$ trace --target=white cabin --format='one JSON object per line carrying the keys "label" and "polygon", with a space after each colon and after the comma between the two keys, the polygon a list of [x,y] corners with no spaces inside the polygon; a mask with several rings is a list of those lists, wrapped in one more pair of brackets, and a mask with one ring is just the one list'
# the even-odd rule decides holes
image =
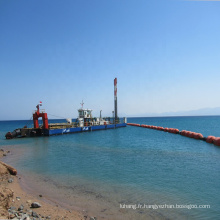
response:
{"label": "white cabin", "polygon": [[78,110],[79,116],[78,118],[88,119],[92,119],[92,110],[90,109],[80,109]]}

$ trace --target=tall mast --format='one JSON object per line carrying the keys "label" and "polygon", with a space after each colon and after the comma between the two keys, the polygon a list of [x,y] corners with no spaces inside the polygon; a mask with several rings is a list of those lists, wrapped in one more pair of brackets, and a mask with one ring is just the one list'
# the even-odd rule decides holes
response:
{"label": "tall mast", "polygon": [[115,124],[117,119],[118,118],[117,111],[117,78],[115,78],[114,81],[114,107],[115,111],[114,109],[115,117]]}

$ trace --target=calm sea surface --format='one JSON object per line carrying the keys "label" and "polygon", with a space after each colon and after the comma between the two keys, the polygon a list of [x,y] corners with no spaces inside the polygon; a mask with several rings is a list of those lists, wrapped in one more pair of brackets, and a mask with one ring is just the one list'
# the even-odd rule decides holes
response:
{"label": "calm sea surface", "polygon": [[[59,200],[62,205],[81,210],[96,215],[100,219],[220,219],[220,148],[204,142],[160,131],[137,127],[129,126],[125,128],[56,136],[49,137],[23,138],[11,140],[5,140],[4,133],[26,125],[28,121],[0,121],[0,147],[10,149],[12,153],[3,160],[16,167],[23,180],[28,181],[29,190],[37,191],[54,201]],[[144,118],[128,118],[128,122],[175,128],[187,130],[201,133],[205,136],[212,135],[220,137],[220,116],[207,116],[202,117],[166,117]],[[193,208],[185,205],[211,205],[209,209]],[[184,208],[168,208],[177,204],[186,206]],[[123,205],[133,205],[127,208]],[[155,205],[150,208],[146,208],[149,205]],[[137,208],[141,204],[144,208]]]}

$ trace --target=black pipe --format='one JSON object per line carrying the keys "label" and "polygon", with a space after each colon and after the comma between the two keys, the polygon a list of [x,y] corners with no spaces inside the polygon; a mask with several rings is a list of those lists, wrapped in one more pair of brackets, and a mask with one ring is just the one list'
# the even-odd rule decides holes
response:
{"label": "black pipe", "polygon": [[7,140],[8,139],[12,139],[16,137],[21,135],[21,129],[19,128],[17,129],[16,129],[12,132],[7,132],[5,136]]}

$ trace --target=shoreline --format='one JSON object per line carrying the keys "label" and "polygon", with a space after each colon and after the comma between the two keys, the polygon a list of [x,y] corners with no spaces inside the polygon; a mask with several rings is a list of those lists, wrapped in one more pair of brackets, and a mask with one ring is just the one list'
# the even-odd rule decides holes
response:
{"label": "shoreline", "polygon": [[[37,197],[38,192],[32,193],[26,191],[22,185],[23,180],[21,175],[11,175],[5,166],[0,162],[0,176],[1,180],[0,185],[0,193],[1,197],[0,202],[0,219],[17,219],[18,216],[22,217],[22,215],[27,215],[25,219],[57,219],[55,220],[64,219],[73,219],[78,220],[93,219],[97,218],[89,216],[85,213],[83,213],[74,209],[68,209],[61,206],[58,202],[51,200],[43,195],[39,194]],[[10,151],[0,150],[0,161],[3,156],[9,156]],[[33,203],[38,203],[42,206],[38,208],[31,207]],[[21,207],[23,210],[18,211]]]}
{"label": "shoreline", "polygon": [[[0,198],[0,219],[13,219],[18,220],[14,213],[21,216],[25,214],[29,214],[29,218],[20,218],[23,220],[42,220],[46,219],[61,220],[69,219],[80,220],[97,220],[106,219],[111,220],[134,219],[140,217],[137,219],[146,219],[151,220],[164,219],[163,215],[159,213],[154,213],[149,212],[145,213],[141,211],[137,217],[133,210],[125,209],[120,209],[116,212],[109,207],[110,202],[100,209],[100,205],[103,201],[101,194],[95,194],[90,190],[88,185],[82,192],[91,193],[91,197],[80,199],[79,194],[75,194],[72,190],[71,194],[66,194],[62,195],[62,190],[54,191],[54,187],[52,191],[55,194],[51,194],[50,189],[43,187],[41,190],[35,182],[29,180],[29,174],[24,175],[18,171],[18,174],[14,176],[8,173],[4,174],[1,171],[2,164],[1,163],[4,152],[9,159],[9,161],[5,163],[10,165],[10,156],[18,154],[13,148],[3,147],[0,151],[0,178],[2,179],[0,182],[0,195],[6,188],[10,192],[4,196],[7,200],[7,207],[4,207]],[[42,206],[39,208],[30,208],[33,201],[38,203]],[[68,199],[69,195],[75,198],[73,203]],[[32,213],[36,214],[40,218],[33,217]],[[13,179],[12,183],[8,183],[8,179]],[[23,206],[23,210],[19,212],[19,207]],[[100,198],[100,202],[93,198]],[[14,210],[9,210],[11,206]],[[40,180],[43,185],[44,183]]]}
{"label": "shoreline", "polygon": [[[33,179],[32,173],[27,173],[24,171],[20,173],[18,169],[18,173],[15,177],[8,173],[5,175],[0,172],[0,178],[2,179],[0,182],[0,193],[6,189],[10,190],[6,196],[8,201],[7,207],[2,208],[2,202],[0,197],[0,219],[9,219],[10,209],[8,213],[8,209],[11,207],[15,207],[12,211],[18,214],[29,214],[30,218],[25,219],[28,220],[50,219],[59,220],[71,219],[80,220],[96,220],[105,219],[112,220],[135,219],[146,220],[173,219],[180,216],[182,219],[186,219],[182,213],[175,213],[175,210],[168,212],[169,210],[151,210],[145,209],[137,210],[124,208],[120,208],[118,204],[133,204],[135,200],[135,196],[133,201],[126,197],[120,195],[113,200],[114,197],[105,197],[106,193],[104,194],[92,190],[87,182],[85,186],[78,183],[74,183],[70,190],[63,193],[67,188],[66,186],[62,187],[56,182],[52,182],[48,181],[47,177],[42,179],[35,176]],[[22,155],[22,150],[15,148],[11,145],[1,147],[5,150],[0,150],[0,161],[3,161],[16,167],[16,163],[12,163],[15,161]],[[42,207],[32,209],[30,205],[34,202],[40,203]],[[33,218],[32,213],[36,213],[40,218]],[[24,206],[22,212],[18,212],[19,207]],[[13,179],[13,183],[8,183],[8,179]],[[152,196],[151,193],[149,198],[154,198],[155,194]],[[3,160],[3,153],[7,153]],[[12,215],[12,219],[19,219]],[[11,192],[14,196],[9,196]],[[0,164],[0,170],[1,172],[1,162]],[[120,188],[116,190],[124,190]],[[110,194],[112,192],[107,190]],[[100,187],[97,184],[96,187]],[[112,193],[118,193],[116,191]],[[155,200],[151,200],[152,203]]]}
{"label": "shoreline", "polygon": [[[58,191],[54,190],[57,186],[56,184],[48,187],[44,183],[41,179],[33,182],[32,175],[28,173],[23,174],[18,171],[18,175],[13,176],[8,173],[5,175],[0,172],[0,177],[4,183],[0,182],[0,193],[6,189],[9,189],[9,194],[4,197],[13,194],[7,198],[8,202],[7,207],[2,208],[2,202],[0,199],[0,219],[10,219],[8,214],[14,214],[7,210],[12,206],[14,212],[21,215],[28,214],[30,218],[20,218],[23,220],[42,220],[46,219],[61,220],[69,219],[80,220],[97,220],[104,219],[113,220],[134,219],[147,220],[172,219],[163,213],[153,210],[138,210],[118,208],[112,210],[109,205],[112,205],[112,200],[107,199],[107,203],[102,199],[106,199],[99,193],[95,193],[90,189],[88,185],[80,191],[92,196],[81,199],[79,194],[75,194],[76,192],[71,190],[68,194],[62,194],[63,191],[59,189]],[[5,156],[9,159],[4,160],[7,164],[11,164],[10,161],[15,160],[14,155],[20,155],[21,151],[17,152],[13,147],[3,147],[4,151],[0,150],[0,170],[1,172],[1,164],[3,153],[10,152]],[[39,208],[30,208],[33,202],[40,203],[41,207]],[[125,198],[121,198],[120,200],[122,204],[131,202]],[[22,206],[24,207],[21,213],[17,210]],[[19,220],[20,219],[12,215],[11,219]],[[8,183],[8,179],[13,179],[13,183]],[[36,213],[39,218],[33,217],[33,213]],[[44,185],[39,188],[39,183]],[[73,198],[70,202],[69,195]],[[102,204],[102,208],[100,210],[100,204]],[[5,215],[2,215],[3,211]]]}

